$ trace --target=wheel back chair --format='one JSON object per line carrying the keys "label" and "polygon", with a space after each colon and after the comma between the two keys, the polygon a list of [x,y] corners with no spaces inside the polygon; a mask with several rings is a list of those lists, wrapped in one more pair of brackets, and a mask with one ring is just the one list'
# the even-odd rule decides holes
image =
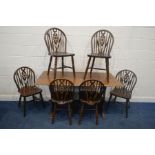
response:
{"label": "wheel back chair", "polygon": [[128,116],[128,108],[130,107],[129,104],[130,106],[130,101],[132,94],[132,92],[137,82],[137,78],[136,74],[132,71],[128,70],[122,70],[118,72],[116,76],[116,79],[121,82],[123,86],[121,87],[115,87],[110,93],[109,101],[107,107],[108,109],[109,105],[109,104],[113,95],[115,98],[114,97],[114,102],[116,102],[116,98],[118,97],[126,99],[125,109],[126,113],[126,119]]}
{"label": "wheel back chair", "polygon": [[35,101],[35,96],[36,94],[40,94],[40,98],[42,102],[43,106],[44,107],[45,107],[42,95],[42,90],[35,85],[35,74],[33,70],[31,68],[27,67],[21,67],[17,69],[14,73],[14,80],[16,85],[18,89],[18,91],[20,95],[19,99],[19,103],[18,104],[20,108],[21,104],[22,97],[24,100],[23,104],[24,118],[26,115],[26,97],[32,96],[33,98],[34,103]]}
{"label": "wheel back chair", "polygon": [[[106,70],[106,78],[108,83],[109,81],[109,59],[111,58],[110,53],[112,49],[114,41],[114,38],[111,32],[107,30],[100,30],[98,31],[92,36],[91,41],[91,54],[88,54],[89,59],[88,60],[87,66],[85,71],[84,78],[85,79],[87,75],[88,69],[90,69],[90,77],[92,74],[93,69],[100,70]],[[100,58],[105,59],[106,69],[102,68],[95,68],[94,66],[95,60],[96,58]],[[92,63],[90,67],[90,65],[92,59]]]}
{"label": "wheel back chair", "polygon": [[79,120],[79,124],[81,124],[82,119],[84,110],[84,106],[86,105],[91,106],[95,106],[96,108],[95,107],[96,113],[96,125],[98,125],[98,105],[100,104],[102,105],[101,109],[103,107],[103,103],[105,98],[105,94],[106,88],[103,84],[102,82],[95,80],[87,80],[83,82],[79,87],[79,96],[81,104],[80,116]]}
{"label": "wheel back chair", "polygon": [[[50,69],[54,69],[54,79],[56,79],[57,69],[62,69],[62,75],[64,75],[64,68],[71,68],[73,70],[73,74],[75,78],[75,72],[74,59],[74,55],[76,55],[72,53],[68,53],[67,50],[67,39],[65,33],[61,30],[57,28],[52,28],[48,29],[45,33],[44,38],[48,51],[49,56],[50,54],[50,59],[49,63],[48,70],[47,74],[49,75],[50,71]],[[66,57],[71,57],[72,65],[72,67],[64,65],[64,58]],[[58,58],[61,58],[61,67],[57,67],[57,64]],[[53,56],[55,59],[54,68],[51,68],[52,60]]]}
{"label": "wheel back chair", "polygon": [[53,81],[52,81],[49,86],[49,88],[51,95],[52,108],[51,112],[52,116],[52,122],[53,124],[56,116],[56,111],[58,110],[57,108],[58,104],[60,106],[67,104],[68,104],[68,111],[69,123],[71,126],[72,122],[72,110],[71,105],[74,100],[74,84],[70,81],[66,79],[57,79]]}

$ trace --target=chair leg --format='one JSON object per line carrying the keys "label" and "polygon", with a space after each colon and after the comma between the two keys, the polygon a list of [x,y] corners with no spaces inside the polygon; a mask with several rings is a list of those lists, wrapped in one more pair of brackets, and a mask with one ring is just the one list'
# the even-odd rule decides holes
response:
{"label": "chair leg", "polygon": [[130,110],[130,100],[128,103],[128,107]]}
{"label": "chair leg", "polygon": [[24,97],[23,109],[24,117],[26,116],[26,97]]}
{"label": "chair leg", "polygon": [[52,116],[52,123],[53,125],[55,120],[56,114],[56,103],[53,103],[54,109],[53,107]]}
{"label": "chair leg", "polygon": [[91,59],[91,57],[89,57],[89,58],[85,72],[84,76],[84,80],[85,80],[89,67]]}
{"label": "chair leg", "polygon": [[104,120],[106,116],[106,112],[105,99],[104,102],[102,104],[102,113],[101,114],[103,115],[101,115],[103,119]]}
{"label": "chair leg", "polygon": [[82,120],[84,108],[84,105],[83,102],[81,107],[80,114],[79,123],[80,125]]}
{"label": "chair leg", "polygon": [[18,105],[20,108],[21,104],[21,100],[22,96],[20,95]]}
{"label": "chair leg", "polygon": [[62,57],[62,76],[64,76],[64,57]]}
{"label": "chair leg", "polygon": [[43,99],[42,92],[38,93],[40,94],[40,98],[43,106],[43,108],[45,108],[45,104]]}
{"label": "chair leg", "polygon": [[128,118],[128,107],[129,99],[126,99],[126,103],[125,107],[126,111],[126,118]]}
{"label": "chair leg", "polygon": [[54,72],[54,79],[56,79],[57,66],[57,57],[55,57],[55,61]]}
{"label": "chair leg", "polygon": [[112,96],[112,94],[110,94],[109,100],[106,107],[106,112],[108,110],[109,106]]}
{"label": "chair leg", "polygon": [[107,78],[107,82],[109,82],[109,58],[107,58],[105,59],[106,65],[106,70]]}
{"label": "chair leg", "polygon": [[36,103],[35,99],[35,95],[32,95],[34,104]]}
{"label": "chair leg", "polygon": [[92,64],[90,72],[90,78],[92,75],[92,71],[94,66],[95,58],[94,56],[93,59]]}
{"label": "chair leg", "polygon": [[72,105],[68,104],[68,111],[69,121],[69,125],[72,125],[72,113],[71,106]]}
{"label": "chair leg", "polygon": [[98,104],[96,104],[96,125],[98,125]]}
{"label": "chair leg", "polygon": [[75,73],[75,69],[74,60],[74,56],[71,56],[72,61],[72,65],[74,78],[76,77]]}
{"label": "chair leg", "polygon": [[115,96],[114,101],[115,104],[116,102],[117,96]]}
{"label": "chair leg", "polygon": [[52,60],[52,56],[50,56],[50,60],[48,68],[48,72],[47,73],[49,76],[51,66]]}

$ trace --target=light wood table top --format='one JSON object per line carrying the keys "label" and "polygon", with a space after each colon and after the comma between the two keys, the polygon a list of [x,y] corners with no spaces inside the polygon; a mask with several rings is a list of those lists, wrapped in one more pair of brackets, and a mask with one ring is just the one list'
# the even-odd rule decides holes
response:
{"label": "light wood table top", "polygon": [[[87,75],[86,80],[92,79],[101,81],[105,86],[109,87],[122,86],[122,84],[110,73],[109,79],[109,83],[107,82],[106,77],[106,73],[100,73],[94,72],[96,73],[92,73],[92,76],[91,79],[88,73],[88,77]],[[64,76],[63,77],[61,72],[57,72],[57,79],[62,78],[68,79],[69,80],[73,82],[75,86],[79,86],[84,80],[83,78],[84,76],[84,72],[76,72],[76,78],[73,77],[73,73],[71,72],[64,72]],[[49,85],[54,79],[54,73],[51,71],[49,75],[47,75],[47,71],[44,71],[36,81],[36,84],[39,85]]]}

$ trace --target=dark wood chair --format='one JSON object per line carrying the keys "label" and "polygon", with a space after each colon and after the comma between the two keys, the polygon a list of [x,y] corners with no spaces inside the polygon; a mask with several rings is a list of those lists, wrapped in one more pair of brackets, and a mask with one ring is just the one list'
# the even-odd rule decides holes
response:
{"label": "dark wood chair", "polygon": [[[67,50],[67,39],[65,33],[61,30],[57,28],[52,28],[50,29],[45,32],[44,38],[48,51],[49,56],[50,54],[50,59],[49,63],[48,70],[47,74],[49,75],[50,69],[53,69],[54,71],[54,79],[56,79],[57,68],[58,69],[62,69],[62,76],[64,73],[64,69],[67,68],[71,68],[73,70],[73,74],[75,78],[75,72],[74,59],[74,55],[76,55],[72,53],[68,53]],[[64,65],[64,58],[66,57],[71,57],[72,65],[72,67]],[[61,58],[61,67],[57,67],[57,64],[58,58]],[[54,56],[55,60],[54,68],[51,68],[52,60],[52,59]]]}
{"label": "dark wood chair", "polygon": [[[92,37],[91,40],[91,54],[88,54],[89,59],[88,60],[87,66],[85,71],[84,78],[85,79],[87,75],[88,69],[90,69],[90,77],[92,74],[93,69],[100,70],[106,70],[107,78],[108,83],[109,81],[109,59],[111,58],[110,53],[112,49],[114,41],[114,37],[113,37],[112,33],[107,30],[101,30],[97,31]],[[103,58],[105,59],[106,69],[102,68],[96,68],[94,67],[95,59],[97,58]],[[92,59],[92,63],[90,67],[90,65]]]}
{"label": "dark wood chair", "polygon": [[72,122],[72,111],[71,104],[74,100],[74,84],[70,81],[66,79],[58,79],[54,80],[54,81],[50,83],[49,88],[51,95],[51,101],[53,105],[52,108],[52,123],[54,123],[55,118],[57,109],[57,105],[61,106],[67,104],[68,104],[68,109],[69,123],[71,126]]}
{"label": "dark wood chair", "polygon": [[128,116],[128,110],[130,102],[131,96],[132,96],[132,92],[135,86],[137,81],[137,77],[135,73],[129,70],[121,70],[121,71],[117,73],[116,78],[116,79],[120,81],[123,85],[122,87],[115,87],[110,93],[109,101],[107,107],[108,109],[109,105],[109,104],[111,100],[113,95],[115,97],[114,100],[115,103],[117,98],[118,97],[126,99],[125,112],[126,110],[126,119]]}
{"label": "dark wood chair", "polygon": [[79,124],[81,124],[82,119],[84,110],[84,106],[86,105],[91,106],[95,106],[96,108],[95,107],[96,113],[96,125],[98,125],[98,105],[101,104],[103,108],[103,103],[105,98],[105,94],[106,88],[100,81],[94,80],[87,80],[83,82],[79,87],[79,96],[81,104],[80,116],[79,120]]}
{"label": "dark wood chair", "polygon": [[18,104],[20,108],[21,104],[22,98],[24,99],[23,105],[24,117],[26,116],[26,97],[30,97],[31,95],[33,98],[34,103],[36,100],[35,94],[36,96],[36,94],[40,94],[40,98],[42,102],[43,106],[44,107],[45,107],[42,95],[42,90],[36,86],[35,85],[35,74],[33,70],[31,68],[27,67],[21,67],[17,69],[14,74],[14,80],[18,89],[18,91],[20,95],[19,99],[19,103]]}

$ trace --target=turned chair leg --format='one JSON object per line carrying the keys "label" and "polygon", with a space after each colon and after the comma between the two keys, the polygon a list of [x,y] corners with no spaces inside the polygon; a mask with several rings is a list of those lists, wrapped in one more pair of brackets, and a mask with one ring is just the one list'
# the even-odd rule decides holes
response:
{"label": "turned chair leg", "polygon": [[40,98],[42,103],[43,108],[45,108],[45,104],[43,99],[42,92],[38,93],[40,94]]}
{"label": "turned chair leg", "polygon": [[32,95],[33,99],[33,103],[36,104],[35,97],[35,95]]}
{"label": "turned chair leg", "polygon": [[106,65],[106,70],[107,78],[107,82],[109,82],[109,58],[107,58],[105,59]]}
{"label": "turned chair leg", "polygon": [[53,107],[52,116],[52,123],[53,125],[55,120],[56,114],[56,103],[53,103],[54,109]]}
{"label": "turned chair leg", "polygon": [[64,76],[64,57],[62,57],[62,76]]}
{"label": "turned chair leg", "polygon": [[79,125],[80,125],[82,120],[84,108],[84,104],[82,103],[81,109],[80,112]]}
{"label": "turned chair leg", "polygon": [[72,66],[74,78],[76,77],[75,73],[75,69],[74,60],[74,56],[71,56],[72,64]]}
{"label": "turned chair leg", "polygon": [[24,97],[23,108],[23,112],[25,118],[26,115],[26,97]]}
{"label": "turned chair leg", "polygon": [[98,125],[98,104],[96,104],[96,125]]}
{"label": "turned chair leg", "polygon": [[114,99],[114,103],[116,103],[117,96],[115,96]]}
{"label": "turned chair leg", "polygon": [[47,74],[49,75],[51,66],[52,60],[52,56],[50,56],[49,67],[48,65],[48,70]]}
{"label": "turned chair leg", "polygon": [[69,125],[72,125],[72,113],[71,106],[72,105],[68,104],[68,111],[69,121]]}
{"label": "turned chair leg", "polygon": [[86,78],[89,67],[91,59],[91,57],[89,57],[89,58],[85,72],[84,77],[84,81],[85,79]]}
{"label": "turned chair leg", "polygon": [[18,105],[20,108],[21,104],[21,100],[22,96],[20,95]]}
{"label": "turned chair leg", "polygon": [[92,75],[92,71],[94,66],[95,58],[94,56],[93,59],[90,72],[90,78]]}
{"label": "turned chair leg", "polygon": [[126,103],[125,107],[126,111],[126,118],[128,118],[128,107],[129,99],[126,99]]}
{"label": "turned chair leg", "polygon": [[109,100],[106,107],[106,112],[108,110],[109,106],[112,96],[112,94],[110,94]]}
{"label": "turned chair leg", "polygon": [[54,70],[54,79],[56,79],[57,66],[57,57],[55,57],[55,61]]}

